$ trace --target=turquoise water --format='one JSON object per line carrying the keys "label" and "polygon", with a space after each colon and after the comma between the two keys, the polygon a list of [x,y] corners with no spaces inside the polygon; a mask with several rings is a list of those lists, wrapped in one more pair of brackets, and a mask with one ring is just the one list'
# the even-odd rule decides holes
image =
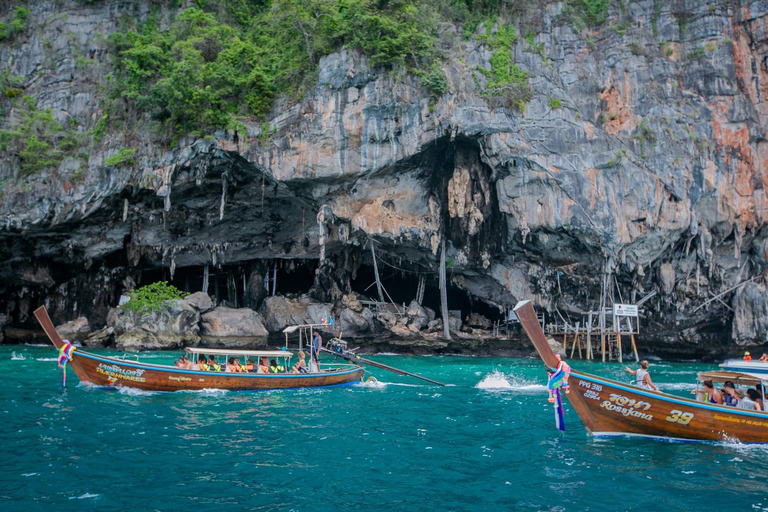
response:
{"label": "turquoise water", "polygon": [[[551,405],[546,402],[545,373],[534,359],[496,358],[378,356],[373,358],[453,385],[442,388],[378,370],[372,373],[381,383],[333,389],[245,393],[209,392],[160,394],[96,390],[81,385],[70,370],[66,390],[62,390],[53,348],[21,346],[0,346],[0,371],[4,378],[0,401],[5,452],[0,467],[0,510],[207,510],[223,506],[231,510],[607,510],[768,510],[768,446],[676,444],[634,439],[595,440],[588,437],[572,409],[566,410],[567,432],[562,436],[555,428]],[[653,380],[665,391],[686,395],[695,373],[712,365],[658,362],[651,365]],[[573,367],[627,381],[620,365],[573,362]],[[172,362],[174,353],[146,353],[147,362]]]}

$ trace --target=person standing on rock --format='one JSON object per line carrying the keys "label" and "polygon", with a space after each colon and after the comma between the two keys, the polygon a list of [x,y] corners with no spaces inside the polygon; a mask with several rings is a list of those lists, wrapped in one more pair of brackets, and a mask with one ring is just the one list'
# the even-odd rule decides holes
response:
{"label": "person standing on rock", "polygon": [[316,366],[318,372],[320,371],[319,354],[322,347],[322,338],[319,334],[318,331],[314,331],[311,349],[311,360]]}

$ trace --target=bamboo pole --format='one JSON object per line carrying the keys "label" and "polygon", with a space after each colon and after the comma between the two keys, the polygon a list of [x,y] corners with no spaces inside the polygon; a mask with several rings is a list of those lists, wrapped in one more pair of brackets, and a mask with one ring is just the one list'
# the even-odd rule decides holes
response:
{"label": "bamboo pole", "polygon": [[636,362],[639,362],[639,358],[635,340],[634,334],[630,334],[632,347],[635,357]]}
{"label": "bamboo pole", "polygon": [[621,334],[620,330],[616,332],[617,340],[618,361],[621,363],[623,362],[622,348],[621,339]]}
{"label": "bamboo pole", "polygon": [[378,270],[377,261],[376,257],[374,244],[371,239],[370,243],[373,262],[374,271],[378,294],[379,298],[379,302],[385,302],[384,296]]}
{"label": "bamboo pole", "polygon": [[448,311],[447,300],[446,265],[446,255],[445,242],[443,239],[441,246],[440,271],[439,278],[440,276],[441,306],[441,312],[443,320],[444,336],[446,339],[451,340],[450,335]]}

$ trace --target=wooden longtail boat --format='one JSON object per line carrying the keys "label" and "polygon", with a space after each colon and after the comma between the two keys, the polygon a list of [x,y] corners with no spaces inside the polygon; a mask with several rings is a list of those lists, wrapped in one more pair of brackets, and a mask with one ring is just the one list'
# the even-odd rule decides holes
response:
{"label": "wooden longtail boat", "polygon": [[[696,442],[700,441],[711,442],[729,441],[745,443],[768,443],[768,413],[702,402],[644,389],[612,380],[598,377],[571,369],[569,381],[571,391],[565,395],[590,435],[597,437],[628,436],[637,436],[669,441]],[[559,361],[549,345],[537,319],[532,303],[528,301],[522,301],[515,307],[514,311],[541,358],[548,368],[556,368]],[[751,376],[742,375],[745,383]],[[768,382],[763,381],[761,385],[766,386]]]}
{"label": "wooden longtail boat", "polygon": [[[72,358],[68,363],[82,382],[95,386],[112,387],[120,386],[150,391],[160,391],[167,392],[185,390],[220,389],[233,391],[331,387],[343,386],[360,383],[364,370],[361,366],[352,364],[335,365],[324,365],[321,371],[305,374],[281,373],[276,374],[212,372],[178,368],[173,366],[152,364],[98,355],[78,349],[72,352]],[[190,353],[222,354],[275,358],[286,358],[292,356],[290,351],[253,351],[210,349],[191,349]],[[55,329],[45,308],[37,308],[34,313],[53,345],[58,349],[65,344]]]}

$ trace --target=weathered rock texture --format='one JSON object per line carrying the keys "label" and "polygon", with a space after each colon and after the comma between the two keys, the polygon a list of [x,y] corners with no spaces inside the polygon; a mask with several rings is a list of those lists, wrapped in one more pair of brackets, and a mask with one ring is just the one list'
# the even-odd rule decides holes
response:
{"label": "weathered rock texture", "polygon": [[[372,263],[367,243],[375,243],[378,256],[408,272],[422,272],[434,288],[440,241],[447,241],[451,287],[491,305],[506,306],[528,297],[552,313],[596,310],[605,273],[615,301],[634,302],[656,291],[644,305],[642,345],[684,354],[765,342],[763,277],[696,310],[709,298],[766,271],[768,254],[768,22],[766,2],[641,1],[612,3],[606,27],[578,32],[563,15],[564,3],[540,2],[517,33],[534,32],[537,49],[521,38],[514,48],[514,62],[529,73],[533,97],[521,114],[486,96],[486,77],[476,70],[490,67],[490,50],[476,38],[466,42],[449,26],[444,33],[448,90],[434,104],[415,76],[371,69],[361,55],[347,49],[322,59],[317,84],[300,102],[280,101],[270,122],[274,136],[261,138],[261,122],[249,122],[247,139],[220,132],[215,140],[180,140],[174,149],[158,146],[144,133],[128,145],[120,134],[111,134],[89,155],[83,180],[71,184],[63,167],[6,190],[0,201],[2,288],[9,323],[28,323],[31,308],[45,302],[59,323],[85,314],[99,328],[123,288],[185,270],[197,280],[205,267],[224,274],[229,295],[261,310],[268,330],[319,317],[331,311],[295,311],[266,294],[267,272],[278,261],[300,262],[315,271],[311,296],[332,304],[351,292],[357,271]],[[32,5],[32,24],[13,47],[0,46],[0,57],[11,73],[28,77],[25,91],[60,118],[89,129],[104,112],[98,96],[99,82],[110,68],[103,36],[117,28],[122,2],[106,1],[92,4]],[[121,146],[137,147],[136,165],[118,169],[103,164]],[[367,333],[372,323],[351,308],[341,320],[354,331]],[[75,49],[99,61],[89,72],[76,71]],[[138,2],[131,15],[146,18],[155,4]],[[8,179],[14,168],[6,159],[0,172]],[[46,48],[46,34],[71,34],[53,38]],[[423,325],[423,314],[411,320]]]}

